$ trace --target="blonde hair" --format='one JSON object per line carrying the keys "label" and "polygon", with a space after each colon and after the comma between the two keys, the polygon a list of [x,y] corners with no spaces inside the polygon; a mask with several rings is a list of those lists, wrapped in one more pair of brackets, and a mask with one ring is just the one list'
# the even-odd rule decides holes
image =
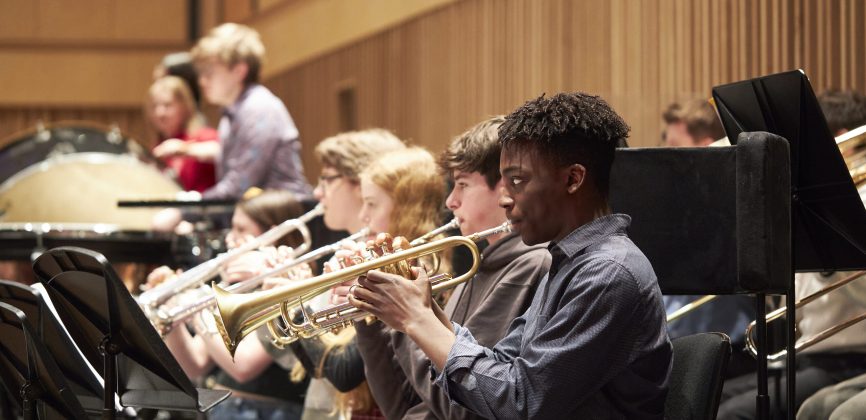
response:
{"label": "blonde hair", "polygon": [[[394,203],[390,217],[390,233],[413,239],[437,227],[445,195],[444,181],[434,158],[427,150],[417,147],[409,147],[387,153],[369,164],[358,176],[368,179],[387,192]],[[349,417],[352,411],[366,412],[374,407],[374,401],[366,382],[349,392],[337,394],[333,413],[339,413],[345,417]],[[355,336],[354,328],[348,327],[335,334],[330,333],[319,336],[325,348],[315,377],[321,377],[321,371],[329,354],[342,352]],[[303,368],[297,364],[292,371],[292,379],[298,381],[303,377]]]}
{"label": "blonde hair", "polygon": [[248,72],[244,82],[247,84],[258,83],[262,65],[264,61],[265,49],[258,32],[247,26],[235,23],[225,23],[212,29],[206,36],[201,38],[191,50],[192,59],[198,64],[213,58],[231,67],[242,62],[248,66]]}
{"label": "blonde hair", "polygon": [[344,132],[325,139],[318,144],[315,149],[315,155],[322,164],[334,168],[340,174],[354,182],[358,182],[360,173],[376,158],[387,152],[406,148],[404,143],[392,133],[386,129],[375,128],[364,130]]}
{"label": "blonde hair", "polygon": [[[174,100],[178,101],[182,106],[187,114],[186,123],[184,127],[187,134],[204,127],[204,121],[200,114],[198,113],[196,103],[191,90],[184,79],[172,75],[160,77],[153,82],[148,91],[149,94],[147,111],[148,117],[152,117],[153,111],[153,96],[160,91],[168,91]],[[167,133],[167,135],[172,135],[175,133]]]}
{"label": "blonde hair", "polygon": [[390,215],[389,232],[395,236],[403,236],[410,240],[418,237],[438,226],[445,195],[445,184],[434,157],[425,149],[418,147],[412,147],[388,153],[372,163],[362,172],[361,176],[368,179],[386,192],[393,201],[393,208]]}

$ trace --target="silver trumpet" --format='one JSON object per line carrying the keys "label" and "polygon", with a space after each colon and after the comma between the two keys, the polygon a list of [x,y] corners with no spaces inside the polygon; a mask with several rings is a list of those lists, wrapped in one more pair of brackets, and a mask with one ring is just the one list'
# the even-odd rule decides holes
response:
{"label": "silver trumpet", "polygon": [[[246,293],[259,288],[265,279],[279,275],[303,264],[309,263],[338,251],[341,247],[341,242],[347,240],[355,242],[369,235],[369,228],[364,228],[356,233],[342,240],[332,244],[323,246],[296,258],[290,260],[266,272],[234,284],[224,290],[230,293]],[[159,333],[164,336],[178,325],[188,320],[202,311],[213,308],[216,303],[212,289],[207,288],[205,294],[193,302],[168,309],[160,308],[155,311],[155,315],[150,318]]]}
{"label": "silver trumpet", "polygon": [[220,268],[243,254],[273,243],[292,231],[298,230],[303,237],[304,243],[293,251],[295,258],[308,252],[311,246],[311,237],[307,224],[314,218],[322,215],[324,210],[320,203],[315,208],[296,219],[287,220],[238,247],[200,264],[186,271],[177,277],[162,283],[140,294],[137,299],[140,306],[144,308],[146,313],[155,313],[158,306],[179,292],[201,285],[218,273]]}

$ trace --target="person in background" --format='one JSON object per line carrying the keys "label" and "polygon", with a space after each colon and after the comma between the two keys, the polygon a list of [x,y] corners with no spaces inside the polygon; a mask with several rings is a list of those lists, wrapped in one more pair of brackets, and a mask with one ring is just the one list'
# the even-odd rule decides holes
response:
{"label": "person in background", "polygon": [[[677,319],[667,322],[668,332],[671,339],[703,332],[723,332],[730,337],[733,349],[726,373],[726,377],[733,377],[754,371],[757,367],[753,357],[745,351],[745,328],[755,317],[754,304],[749,296],[718,296]],[[665,147],[691,147],[708,146],[715,141],[725,136],[722,124],[714,108],[708,101],[696,99],[682,103],[672,103],[662,115],[666,124],[665,133]],[[702,297],[691,295],[663,295],[665,310],[668,315]]]}
{"label": "person in background", "polygon": [[[276,364],[255,335],[244,338],[240,343],[234,358],[229,353],[220,337],[213,328],[204,326],[207,320],[197,316],[193,320],[195,335],[182,326],[172,329],[165,337],[166,344],[187,375],[194,381],[201,381],[210,388],[227,389],[232,391],[232,396],[209,411],[209,419],[301,419],[304,393],[308,384],[306,380],[294,382],[289,380],[289,372]],[[237,205],[232,220],[232,229],[225,241],[231,246],[238,246],[285,220],[299,217],[304,210],[291,192],[284,191],[265,191],[245,198]],[[229,284],[250,278],[269,268],[268,255],[260,251],[252,251],[229,263],[223,273],[224,281]],[[277,245],[296,247],[302,243],[302,239],[296,231],[280,239]],[[287,275],[292,278],[309,277],[309,267],[299,267]]]}
{"label": "person in background", "polygon": [[153,74],[153,79],[156,80],[165,76],[176,76],[181,78],[189,88],[195,101],[196,109],[200,109],[201,101],[201,92],[198,83],[198,77],[196,73],[191,55],[187,52],[176,52],[165,55],[161,61],[154,67]]}
{"label": "person in background", "polygon": [[[524,312],[531,302],[537,283],[549,268],[550,258],[545,245],[526,246],[516,232],[489,236],[476,275],[467,283],[456,288],[444,309],[449,319],[466,326],[483,345],[492,346],[503,337],[511,321]],[[376,402],[387,418],[471,419],[479,417],[459,405],[450,404],[443,390],[432,383],[429,376],[430,361],[407,336],[390,329],[380,322],[368,324],[362,322],[356,325],[358,346],[365,363],[366,377]],[[479,123],[454,139],[439,159],[440,170],[453,180],[453,188],[446,200],[446,205],[460,222],[461,234],[468,235],[498,226],[507,221],[504,210],[498,204],[503,183],[499,170],[500,146],[497,131],[505,118],[498,116]]]}
{"label": "person in background", "polygon": [[[310,197],[312,188],[306,180],[300,156],[301,144],[298,130],[282,101],[259,82],[265,50],[258,33],[254,29],[236,23],[225,23],[213,29],[195,45],[191,51],[204,97],[211,103],[222,107],[223,114],[218,127],[220,143],[218,147],[202,144],[179,141],[164,141],[153,151],[160,157],[182,156],[216,163],[217,184],[203,192],[202,197],[206,199],[237,199],[250,187],[291,191],[300,201]],[[183,218],[178,209],[166,209],[155,216],[153,224],[156,230],[173,230]]]}
{"label": "person in background", "polygon": [[[183,80],[175,76],[165,76],[154,81],[149,90],[148,113],[149,119],[157,132],[160,143],[169,140],[190,143],[210,143],[210,147],[218,147],[218,138],[216,130],[206,127],[196,108],[192,94]],[[216,184],[215,166],[212,162],[203,161],[191,156],[178,156],[168,157],[161,154],[157,145],[155,155],[162,157],[184,190],[202,192]]]}
{"label": "person in background", "polygon": [[669,147],[692,147],[707,146],[726,135],[714,107],[707,101],[696,99],[680,103],[672,103],[662,115],[666,125],[663,135],[663,145]]}

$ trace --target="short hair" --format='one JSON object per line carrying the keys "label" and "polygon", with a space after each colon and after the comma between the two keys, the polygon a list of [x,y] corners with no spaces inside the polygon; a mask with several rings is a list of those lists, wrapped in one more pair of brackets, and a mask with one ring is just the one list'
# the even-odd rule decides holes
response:
{"label": "short hair", "polygon": [[686,130],[691,137],[696,140],[708,137],[717,140],[725,137],[724,129],[718,116],[713,106],[706,100],[695,99],[682,103],[673,103],[666,109],[662,116],[666,124],[672,124],[681,122],[685,124]]}
{"label": "short hair", "polygon": [[201,38],[191,50],[191,54],[196,64],[214,58],[226,65],[233,66],[241,62],[247,63],[248,72],[244,81],[247,85],[259,82],[261,68],[264,60],[265,50],[264,46],[257,31],[247,26],[234,23],[225,23],[212,29],[206,36]]}
{"label": "short hair", "polygon": [[458,170],[464,172],[478,172],[483,176],[491,190],[501,178],[499,167],[501,148],[501,143],[499,142],[498,129],[505,120],[504,116],[500,115],[488,119],[474,126],[460,135],[454,138],[446,150],[439,156],[439,166],[446,172],[446,176],[450,176],[453,171]]}
{"label": "short hair", "polygon": [[819,103],[831,132],[835,136],[840,130],[851,130],[861,126],[866,125],[866,97],[858,92],[851,90],[844,90],[832,89],[824,92],[818,96]]}
{"label": "short hair", "polygon": [[[291,192],[283,190],[261,190],[254,188],[246,192],[241,200],[236,204],[236,208],[240,209],[254,221],[263,231],[267,231],[270,227],[278,225],[286,220],[299,218],[303,213],[303,206]],[[303,239],[299,231],[294,231],[282,237],[276,244],[289,246],[295,248],[303,244]]]}
{"label": "short hair", "polygon": [[393,208],[390,216],[389,233],[395,236],[403,236],[411,240],[432,230],[438,226],[445,196],[445,184],[434,158],[427,150],[419,147],[411,147],[385,154],[373,162],[363,171],[361,176],[383,189],[393,201]]}
{"label": "short hair", "polygon": [[339,174],[354,182],[358,182],[360,173],[376,158],[390,151],[404,149],[405,145],[401,140],[388,130],[379,128],[345,132],[325,139],[318,144],[315,149],[315,155],[322,164],[336,169]]}
{"label": "short hair", "polygon": [[616,147],[627,147],[627,139],[630,128],[618,114],[600,97],[581,92],[574,93],[561,93],[548,98],[543,95],[526,103],[507,116],[499,129],[499,137],[504,149],[529,147],[539,152],[548,159],[561,166],[566,166],[577,163],[586,167],[589,175],[604,198],[608,196],[610,173]]}
{"label": "short hair", "polygon": [[[203,119],[198,112],[195,100],[192,93],[184,79],[177,76],[169,76],[158,77],[151,85],[148,91],[149,94],[147,114],[149,118],[153,116],[153,102],[152,98],[155,93],[161,91],[168,91],[176,101],[182,105],[187,113],[187,119],[184,124],[184,129],[188,134],[205,126]],[[163,133],[166,135],[174,135],[177,133]]]}

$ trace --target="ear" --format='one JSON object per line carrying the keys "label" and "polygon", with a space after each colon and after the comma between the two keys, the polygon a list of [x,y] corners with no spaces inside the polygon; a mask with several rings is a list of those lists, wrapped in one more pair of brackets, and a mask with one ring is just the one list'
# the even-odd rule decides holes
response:
{"label": "ear", "polygon": [[246,79],[247,75],[249,71],[249,67],[246,62],[240,61],[234,65],[231,69],[231,71],[236,78],[241,82]]}
{"label": "ear", "polygon": [[567,179],[567,190],[569,194],[573,194],[577,192],[582,186],[586,179],[586,170],[585,166],[578,164],[573,164],[565,168]]}

